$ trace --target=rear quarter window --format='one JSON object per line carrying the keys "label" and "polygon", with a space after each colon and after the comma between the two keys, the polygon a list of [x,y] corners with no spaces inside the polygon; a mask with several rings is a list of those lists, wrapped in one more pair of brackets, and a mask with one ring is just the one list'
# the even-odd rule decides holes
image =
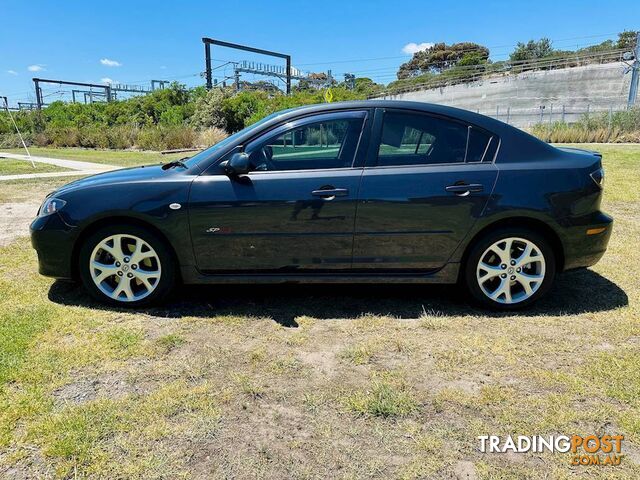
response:
{"label": "rear quarter window", "polygon": [[497,137],[490,133],[476,127],[470,126],[469,129],[468,143],[466,159],[467,163],[489,162],[493,161],[497,147],[498,141]]}

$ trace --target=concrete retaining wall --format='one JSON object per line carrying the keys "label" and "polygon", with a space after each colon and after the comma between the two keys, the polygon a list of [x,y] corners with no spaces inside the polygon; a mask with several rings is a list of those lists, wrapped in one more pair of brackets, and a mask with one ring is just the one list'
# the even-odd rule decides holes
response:
{"label": "concrete retaining wall", "polygon": [[474,111],[497,118],[519,127],[526,127],[541,121],[576,121],[587,112],[598,112],[615,111],[625,109],[630,85],[630,74],[624,74],[624,65],[618,62],[553,70],[526,72],[515,75],[493,76],[471,83],[448,86],[434,89],[389,95],[380,98],[418,101],[448,105]]}

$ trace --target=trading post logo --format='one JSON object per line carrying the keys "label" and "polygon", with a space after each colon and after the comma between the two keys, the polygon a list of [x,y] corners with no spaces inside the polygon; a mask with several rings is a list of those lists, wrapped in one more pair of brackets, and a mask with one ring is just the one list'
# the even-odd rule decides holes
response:
{"label": "trading post logo", "polygon": [[620,465],[623,457],[625,456],[621,454],[624,435],[588,435],[584,436],[576,435],[553,435],[546,437],[537,435],[531,436],[510,436],[503,437],[496,435],[482,435],[477,437],[480,442],[480,451],[484,453],[504,453],[508,452],[521,453],[541,453],[546,452],[571,453],[570,464],[575,466],[582,465],[592,465],[609,466]]}

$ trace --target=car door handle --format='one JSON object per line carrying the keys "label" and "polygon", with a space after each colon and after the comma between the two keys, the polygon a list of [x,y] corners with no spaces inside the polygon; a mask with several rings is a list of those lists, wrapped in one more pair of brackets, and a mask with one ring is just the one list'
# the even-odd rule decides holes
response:
{"label": "car door handle", "polygon": [[444,187],[447,192],[454,193],[458,195],[467,195],[472,192],[481,192],[484,188],[482,184],[455,184]]}
{"label": "car door handle", "polygon": [[346,196],[349,194],[349,190],[344,188],[333,188],[331,189],[324,189],[314,190],[311,192],[313,196],[317,196],[325,198],[331,198],[341,196]]}

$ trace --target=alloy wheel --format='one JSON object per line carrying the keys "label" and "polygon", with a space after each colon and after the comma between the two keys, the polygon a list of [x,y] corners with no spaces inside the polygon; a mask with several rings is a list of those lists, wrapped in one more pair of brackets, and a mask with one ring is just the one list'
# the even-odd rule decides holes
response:
{"label": "alloy wheel", "polygon": [[476,269],[476,278],[482,292],[491,300],[503,304],[514,304],[519,303],[533,296],[543,283],[545,276],[546,265],[544,256],[540,248],[533,242],[525,238],[509,237],[497,241],[487,248],[481,256]]}
{"label": "alloy wheel", "polygon": [[128,234],[118,234],[107,237],[96,245],[89,259],[89,267],[92,280],[99,290],[111,299],[121,302],[131,302],[140,300],[150,295],[159,284],[161,276],[161,264],[159,256],[149,243],[134,235]]}

